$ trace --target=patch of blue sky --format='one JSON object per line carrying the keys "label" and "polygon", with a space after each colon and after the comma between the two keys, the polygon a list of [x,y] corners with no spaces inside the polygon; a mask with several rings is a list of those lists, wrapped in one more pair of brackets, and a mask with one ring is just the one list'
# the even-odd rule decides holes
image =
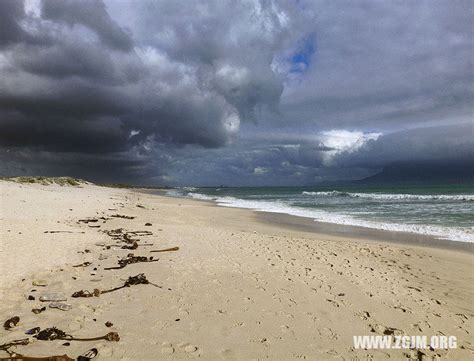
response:
{"label": "patch of blue sky", "polygon": [[316,51],[316,43],[314,34],[312,34],[302,39],[302,40],[295,53],[291,56],[289,60],[291,65],[289,72],[292,73],[301,73],[305,72],[310,65],[312,60],[313,55]]}

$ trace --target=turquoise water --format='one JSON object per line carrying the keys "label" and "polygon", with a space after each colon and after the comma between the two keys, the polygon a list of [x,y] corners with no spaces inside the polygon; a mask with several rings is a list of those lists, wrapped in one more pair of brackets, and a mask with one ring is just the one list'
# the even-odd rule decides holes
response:
{"label": "turquoise water", "polygon": [[440,238],[474,243],[474,185],[468,185],[406,186],[354,186],[294,187],[210,188],[180,188],[170,191],[171,195],[214,201],[223,206],[245,208],[263,211],[281,213],[311,218],[318,221],[372,228],[432,235]]}

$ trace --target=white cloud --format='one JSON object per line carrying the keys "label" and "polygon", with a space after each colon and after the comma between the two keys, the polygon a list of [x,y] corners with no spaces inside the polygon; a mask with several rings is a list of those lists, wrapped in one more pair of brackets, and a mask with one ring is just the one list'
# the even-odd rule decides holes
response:
{"label": "white cloud", "polygon": [[258,176],[266,174],[268,171],[268,169],[263,167],[258,167],[254,168],[254,174]]}
{"label": "white cloud", "polygon": [[323,163],[326,165],[330,165],[334,158],[343,153],[352,153],[362,148],[369,140],[377,140],[383,133],[364,133],[360,131],[336,130],[332,130],[319,133],[318,136],[320,140],[320,145],[332,149],[323,153]]}

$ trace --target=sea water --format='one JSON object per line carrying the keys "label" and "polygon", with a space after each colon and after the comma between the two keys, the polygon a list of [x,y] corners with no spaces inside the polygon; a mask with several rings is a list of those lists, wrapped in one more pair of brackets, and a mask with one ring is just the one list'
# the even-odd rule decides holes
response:
{"label": "sea water", "polygon": [[245,208],[261,211],[280,213],[309,218],[319,221],[339,224],[365,227],[393,231],[424,234],[455,241],[474,242],[474,185],[470,185],[404,186],[372,186],[364,185],[309,187],[244,187],[200,188],[184,187],[168,191],[170,195],[213,201],[222,206]]}

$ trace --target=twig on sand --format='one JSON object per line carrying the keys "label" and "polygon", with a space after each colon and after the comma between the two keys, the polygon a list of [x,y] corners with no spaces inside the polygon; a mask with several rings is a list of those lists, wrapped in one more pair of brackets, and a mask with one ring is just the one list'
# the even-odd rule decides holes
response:
{"label": "twig on sand", "polygon": [[179,247],[171,247],[173,248],[169,248],[158,250],[152,250],[149,252],[163,252],[178,251],[179,249]]}
{"label": "twig on sand", "polygon": [[92,264],[91,262],[84,262],[84,263],[76,265],[71,266],[73,267],[86,267]]}

